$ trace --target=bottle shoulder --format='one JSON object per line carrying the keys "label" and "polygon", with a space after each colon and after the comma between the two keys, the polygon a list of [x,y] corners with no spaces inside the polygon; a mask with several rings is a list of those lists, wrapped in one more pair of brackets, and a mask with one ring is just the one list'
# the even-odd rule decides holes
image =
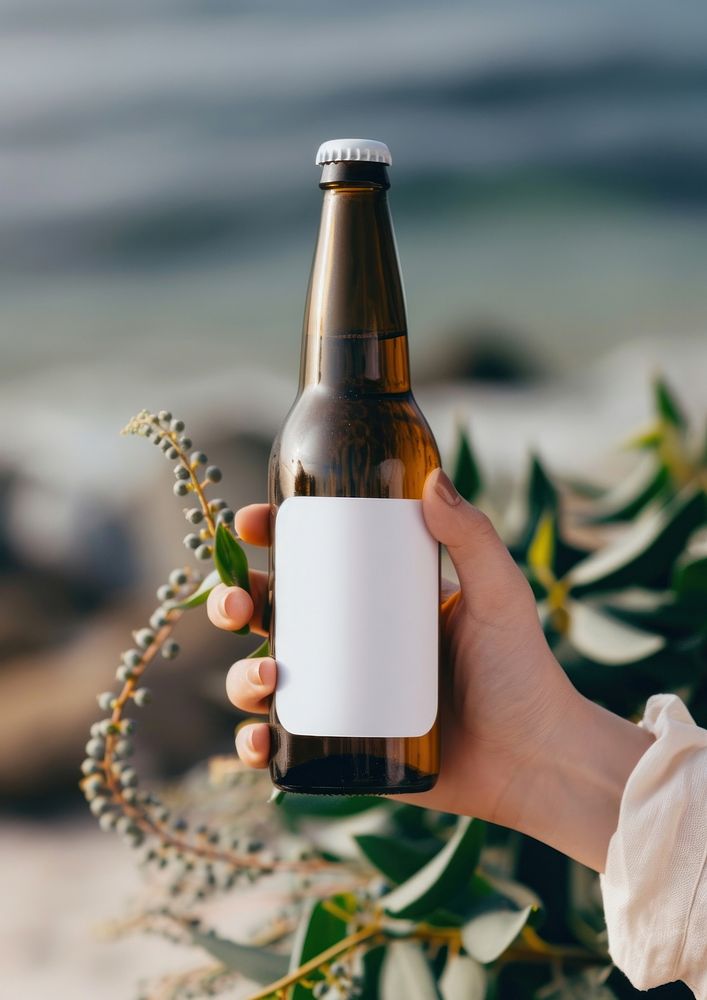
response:
{"label": "bottle shoulder", "polygon": [[315,388],[304,391],[298,396],[273,444],[270,466],[270,499],[276,503],[289,495],[374,496],[420,498],[426,475],[440,464],[439,452],[431,430],[411,392],[381,396],[352,396],[320,391]]}

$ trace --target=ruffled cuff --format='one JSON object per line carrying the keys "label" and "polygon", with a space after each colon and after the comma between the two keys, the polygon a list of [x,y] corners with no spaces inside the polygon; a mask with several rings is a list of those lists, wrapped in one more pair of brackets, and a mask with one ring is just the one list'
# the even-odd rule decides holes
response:
{"label": "ruffled cuff", "polygon": [[699,1000],[707,1000],[707,730],[697,727],[683,703],[675,695],[659,695],[649,698],[641,725],[655,736],[655,742],[640,759],[628,779],[621,802],[618,826],[609,844],[605,873],[601,879],[610,953],[614,961],[637,989],[647,989],[680,979],[687,984]]}

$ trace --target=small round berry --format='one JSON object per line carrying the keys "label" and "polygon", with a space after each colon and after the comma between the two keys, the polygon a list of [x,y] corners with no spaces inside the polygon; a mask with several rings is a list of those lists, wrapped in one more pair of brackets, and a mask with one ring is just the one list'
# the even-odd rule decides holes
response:
{"label": "small round berry", "polygon": [[186,452],[192,445],[192,441],[188,436],[183,436],[179,438],[179,444],[182,449]]}
{"label": "small round berry", "polygon": [[147,649],[155,639],[155,635],[154,632],[147,628],[143,628],[134,632],[133,635],[135,641],[138,647],[142,650]]}
{"label": "small round berry", "polygon": [[161,649],[161,655],[166,659],[174,659],[178,654],[180,650],[179,644],[173,640],[169,640],[164,643]]}
{"label": "small round berry", "polygon": [[150,703],[152,699],[151,691],[147,688],[140,688],[135,691],[133,698],[138,707],[144,707]]}
{"label": "small round berry", "polygon": [[202,522],[204,518],[203,512],[198,508],[193,508],[186,511],[185,516],[188,521],[192,524],[196,525]]}
{"label": "small round berry", "polygon": [[115,674],[117,682],[124,684],[135,676],[133,669],[122,663],[117,669]]}
{"label": "small round berry", "polygon": [[208,457],[204,452],[200,451],[193,451],[190,456],[190,463],[194,466],[204,464],[208,461]]}
{"label": "small round berry", "polygon": [[121,658],[124,664],[131,667],[136,667],[142,664],[143,658],[142,653],[137,649],[132,648],[125,651],[121,654]]}
{"label": "small round berry", "polygon": [[197,549],[201,545],[201,541],[198,535],[193,533],[189,533],[184,537],[183,541],[185,546],[190,549]]}
{"label": "small round berry", "polygon": [[120,778],[120,782],[123,788],[133,788],[137,786],[138,782],[138,775],[134,768],[126,768],[121,773]]}
{"label": "small round berry", "polygon": [[165,451],[165,457],[169,460],[176,460],[179,456],[178,450],[172,445],[168,450]]}
{"label": "small round berry", "polygon": [[162,628],[168,621],[167,617],[162,609],[157,609],[151,616],[149,620],[150,626],[155,630]]}
{"label": "small round berry", "polygon": [[161,422],[167,423],[171,421],[172,417],[172,413],[167,410],[159,410],[158,417]]}
{"label": "small round berry", "polygon": [[156,594],[158,601],[164,602],[173,599],[175,596],[175,591],[168,585],[164,584],[157,588]]}
{"label": "small round berry", "polygon": [[213,551],[211,546],[206,544],[200,544],[200,546],[196,549],[195,554],[197,559],[202,560],[208,560],[211,556]]}
{"label": "small round berry", "polygon": [[211,465],[207,467],[205,471],[205,481],[212,483],[217,483],[221,481],[222,477],[222,473],[219,467]]}
{"label": "small round berry", "polygon": [[173,487],[173,492],[175,496],[180,497],[186,496],[190,492],[190,488],[189,484],[184,482],[180,480],[175,483]]}
{"label": "small round berry", "polygon": [[188,582],[188,575],[186,571],[180,567],[171,571],[168,578],[169,580],[169,584],[174,587],[182,586]]}
{"label": "small round berry", "polygon": [[134,753],[134,748],[132,742],[126,739],[122,739],[117,741],[114,747],[114,755],[118,758],[125,758],[130,756]]}
{"label": "small round berry", "polygon": [[87,756],[94,759],[100,759],[104,757],[106,748],[104,740],[97,738],[92,738],[87,743],[85,749]]}
{"label": "small round berry", "polygon": [[121,719],[119,726],[119,731],[124,735],[130,735],[134,734],[137,728],[137,724],[135,720],[130,718]]}
{"label": "small round berry", "polygon": [[226,508],[218,513],[216,521],[217,525],[222,524],[225,526],[230,526],[234,521],[234,512],[230,508]]}
{"label": "small round berry", "polygon": [[97,774],[92,774],[83,783],[83,791],[87,798],[92,798],[107,791],[106,786],[101,775]]}
{"label": "small round berry", "polygon": [[174,433],[180,433],[184,431],[185,427],[184,421],[180,419],[172,419],[170,426],[170,430]]}
{"label": "small round berry", "polygon": [[110,802],[105,796],[96,796],[90,803],[89,807],[92,813],[95,817],[99,817],[110,808]]}
{"label": "small round berry", "polygon": [[190,479],[190,470],[180,463],[174,468],[174,474],[177,479],[182,480],[186,480]]}
{"label": "small round berry", "polygon": [[216,513],[227,508],[227,503],[224,499],[220,498],[214,498],[208,504],[210,512]]}
{"label": "small round berry", "polygon": [[153,444],[157,445],[161,445],[163,438],[161,434],[155,434],[152,439]]}
{"label": "small round berry", "polygon": [[99,818],[99,827],[105,832],[110,832],[115,829],[117,818],[115,811],[110,810],[103,813]]}
{"label": "small round berry", "polygon": [[169,451],[173,449],[172,441],[168,437],[164,437],[160,445],[161,449],[165,454]]}
{"label": "small round berry", "polygon": [[134,826],[133,822],[129,816],[123,815],[116,820],[116,831],[121,834],[125,834],[129,832],[130,828]]}
{"label": "small round berry", "polygon": [[98,707],[103,711],[109,711],[112,709],[115,698],[115,694],[110,691],[101,692],[97,697]]}
{"label": "small round berry", "polygon": [[81,772],[85,775],[102,775],[103,773],[102,769],[97,760],[90,758],[83,760],[81,767]]}

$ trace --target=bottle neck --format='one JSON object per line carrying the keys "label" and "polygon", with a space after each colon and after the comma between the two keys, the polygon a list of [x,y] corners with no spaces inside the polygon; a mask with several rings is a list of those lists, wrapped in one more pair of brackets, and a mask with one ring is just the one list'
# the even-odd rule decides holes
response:
{"label": "bottle neck", "polygon": [[386,195],[387,179],[385,168],[377,164],[348,164],[325,167],[322,183],[324,195],[320,229],[310,280],[305,311],[299,390],[315,386],[345,394],[405,393],[410,391],[409,364],[404,296],[393,229]]}

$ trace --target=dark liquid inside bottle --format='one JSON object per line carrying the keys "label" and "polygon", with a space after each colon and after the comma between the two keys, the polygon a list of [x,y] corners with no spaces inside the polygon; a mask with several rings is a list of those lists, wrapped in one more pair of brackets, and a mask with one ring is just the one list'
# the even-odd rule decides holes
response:
{"label": "dark liquid inside bottle", "polygon": [[[269,472],[269,489],[273,539],[278,507],[290,496],[420,499],[426,476],[441,463],[435,441],[410,389],[408,349],[403,295],[386,195],[387,175],[382,164],[336,164],[324,170],[325,203],[306,309],[299,393],[272,448]],[[312,793],[365,794],[423,791],[434,786],[439,766],[439,741],[436,723],[424,736],[391,738],[302,736],[287,732],[278,720],[276,697],[271,713],[272,746],[271,775],[275,784],[286,790]],[[273,546],[270,564],[270,597],[272,602],[278,554]],[[277,610],[274,606],[270,641],[274,644]],[[332,652],[332,672],[336,672],[336,651]]]}

